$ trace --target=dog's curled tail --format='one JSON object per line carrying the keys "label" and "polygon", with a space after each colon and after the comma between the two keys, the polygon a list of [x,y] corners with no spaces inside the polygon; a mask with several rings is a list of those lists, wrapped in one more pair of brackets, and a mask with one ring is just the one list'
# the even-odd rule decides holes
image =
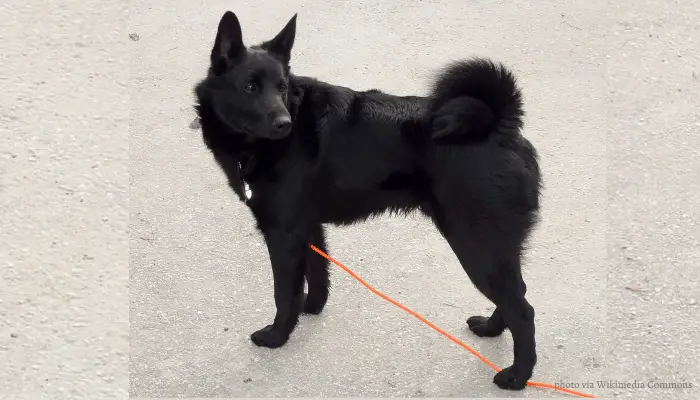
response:
{"label": "dog's curled tail", "polygon": [[472,59],[455,62],[445,67],[438,75],[432,89],[426,115],[431,137],[435,139],[451,137],[461,137],[476,140],[482,139],[494,132],[510,132],[521,128],[523,115],[521,94],[514,75],[502,65],[486,59]]}

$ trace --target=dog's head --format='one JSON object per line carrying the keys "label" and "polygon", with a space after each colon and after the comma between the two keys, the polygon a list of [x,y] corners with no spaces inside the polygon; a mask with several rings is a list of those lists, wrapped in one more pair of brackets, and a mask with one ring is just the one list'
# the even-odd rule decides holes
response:
{"label": "dog's head", "polygon": [[211,63],[208,75],[194,90],[201,106],[209,106],[220,123],[234,134],[245,135],[251,138],[279,139],[288,136],[292,126],[292,117],[289,110],[289,63],[296,30],[296,13],[288,23],[274,38],[259,45],[248,48],[243,43],[240,23],[234,13],[227,11],[221,18],[211,55]]}

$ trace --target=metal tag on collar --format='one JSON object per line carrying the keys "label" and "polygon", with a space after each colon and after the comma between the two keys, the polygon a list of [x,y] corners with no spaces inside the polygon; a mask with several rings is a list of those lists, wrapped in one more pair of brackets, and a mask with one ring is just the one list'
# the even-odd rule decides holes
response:
{"label": "metal tag on collar", "polygon": [[252,191],[249,186],[245,181],[243,181],[244,189],[246,200],[250,200],[252,196]]}
{"label": "metal tag on collar", "polygon": [[[250,187],[246,181],[240,176],[239,180],[240,179],[243,185],[245,198],[246,198],[246,201],[251,199],[252,197],[252,191]],[[239,174],[242,174],[243,168],[240,162],[238,162],[239,172]]]}

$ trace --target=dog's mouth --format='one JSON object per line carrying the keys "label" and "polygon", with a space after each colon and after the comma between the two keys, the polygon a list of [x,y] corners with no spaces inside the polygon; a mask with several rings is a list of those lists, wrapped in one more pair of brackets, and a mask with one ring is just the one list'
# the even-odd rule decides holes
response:
{"label": "dog's mouth", "polygon": [[279,132],[271,128],[270,129],[259,131],[253,135],[257,138],[260,138],[272,140],[278,140],[283,139],[289,136],[289,131],[285,132]]}
{"label": "dog's mouth", "polygon": [[216,116],[222,124],[229,128],[229,130],[235,134],[244,135],[251,139],[259,139],[278,140],[286,138],[289,135],[290,131],[279,131],[273,128],[272,125],[262,124],[259,123],[254,125],[248,124],[242,121],[235,124],[226,113],[218,109],[218,107],[214,105],[214,111]]}

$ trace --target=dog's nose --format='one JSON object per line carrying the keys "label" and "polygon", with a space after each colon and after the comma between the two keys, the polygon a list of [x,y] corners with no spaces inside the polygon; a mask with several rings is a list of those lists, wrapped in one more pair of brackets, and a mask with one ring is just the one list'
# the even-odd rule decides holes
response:
{"label": "dog's nose", "polygon": [[291,119],[289,116],[282,116],[284,117],[279,117],[273,121],[273,126],[277,132],[282,133],[288,133],[291,128],[292,124]]}

